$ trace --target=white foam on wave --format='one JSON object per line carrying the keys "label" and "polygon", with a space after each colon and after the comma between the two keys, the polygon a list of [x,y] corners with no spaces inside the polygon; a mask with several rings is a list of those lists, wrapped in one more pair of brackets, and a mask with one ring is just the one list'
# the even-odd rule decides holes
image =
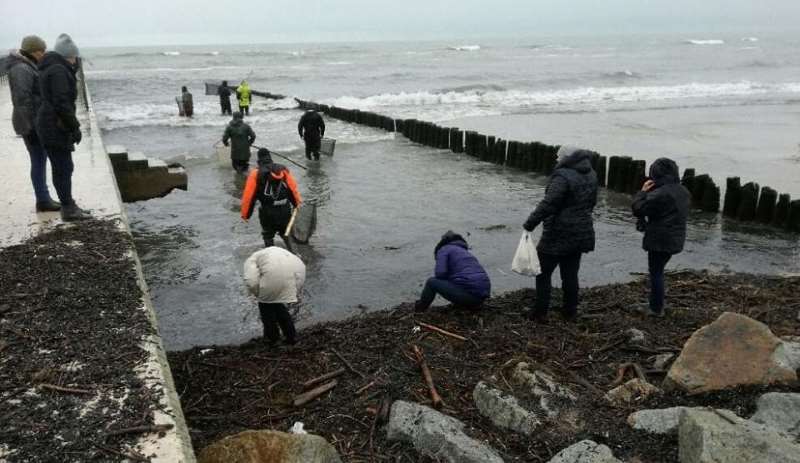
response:
{"label": "white foam on wave", "polygon": [[721,45],[725,44],[725,41],[720,39],[690,39],[685,42],[693,45]]}
{"label": "white foam on wave", "polygon": [[166,51],[162,52],[162,55],[167,56],[177,56],[181,55],[181,52],[177,51]]}
{"label": "white foam on wave", "polygon": [[740,40],[743,42],[758,42],[760,38],[756,37],[745,37]]}
{"label": "white foam on wave", "polygon": [[448,49],[456,51],[478,51],[482,48],[481,47],[480,45],[463,45],[459,46],[454,46],[448,47]]}

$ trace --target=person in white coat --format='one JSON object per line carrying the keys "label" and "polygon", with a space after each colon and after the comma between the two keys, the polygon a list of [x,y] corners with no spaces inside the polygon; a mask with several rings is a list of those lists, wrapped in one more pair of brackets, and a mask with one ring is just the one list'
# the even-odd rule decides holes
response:
{"label": "person in white coat", "polygon": [[301,291],[305,281],[306,273],[305,265],[297,256],[280,247],[272,246],[253,253],[244,263],[244,278],[250,292],[256,296],[263,325],[264,341],[270,345],[276,344],[280,338],[279,326],[287,344],[292,345],[296,343],[296,332],[293,320],[288,311],[287,304],[298,302]]}

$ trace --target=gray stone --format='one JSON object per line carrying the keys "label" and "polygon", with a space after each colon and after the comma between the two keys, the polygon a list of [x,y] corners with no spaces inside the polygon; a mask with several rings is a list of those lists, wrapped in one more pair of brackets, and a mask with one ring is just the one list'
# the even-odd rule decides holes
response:
{"label": "gray stone", "polygon": [[285,463],[342,463],[335,448],[322,437],[309,434],[298,435],[268,430],[255,431],[251,430],[223,438],[202,450],[198,457],[198,463],[260,463],[264,462]]}
{"label": "gray stone", "polygon": [[[784,368],[797,371],[800,367],[800,342],[784,340],[778,347],[773,355],[773,359],[778,366]],[[787,337],[786,339],[796,339],[793,337]]]}
{"label": "gray stone", "polygon": [[549,418],[553,418],[559,415],[560,411],[556,405],[560,402],[568,401],[573,402],[577,400],[577,396],[568,388],[556,382],[552,376],[539,370],[531,371],[531,365],[525,362],[519,362],[516,366],[512,374],[512,379],[515,383],[526,387],[531,395],[536,396],[539,400],[539,405]]}
{"label": "gray stone", "polygon": [[621,461],[615,458],[609,447],[602,445],[590,440],[583,440],[561,451],[550,460],[549,463],[621,463]]}
{"label": "gray stone", "polygon": [[[684,410],[708,410],[707,408],[701,407],[687,407],[679,406],[661,409],[648,409],[635,412],[628,416],[627,422],[633,429],[645,431],[652,434],[670,434],[677,433],[679,426],[680,418]],[[717,410],[721,412],[724,410]]]}
{"label": "gray stone", "polygon": [[473,392],[473,398],[480,413],[488,418],[497,426],[515,431],[528,436],[532,434],[540,423],[535,414],[520,406],[516,398],[512,396],[503,394],[503,392],[490,386],[484,382],[479,382],[476,386]]}
{"label": "gray stone", "polygon": [[490,447],[469,437],[463,432],[464,424],[458,420],[425,406],[403,401],[395,401],[392,406],[387,427],[387,436],[388,440],[410,442],[421,454],[452,463],[503,463],[502,458]]}
{"label": "gray stone", "polygon": [[665,370],[669,364],[673,361],[675,357],[675,353],[666,353],[662,354],[656,355],[653,361],[653,368],[657,370]]}
{"label": "gray stone", "polygon": [[655,386],[638,378],[630,380],[606,393],[604,398],[615,405],[627,405],[638,401],[643,400],[652,395],[662,391]]}
{"label": "gray stone", "polygon": [[681,463],[773,463],[777,462],[788,463],[800,463],[800,445],[796,445],[785,435],[767,426],[743,419],[730,412],[719,412],[695,410],[684,410],[681,416],[679,432],[679,458]]}
{"label": "gray stone", "polygon": [[757,411],[751,418],[752,421],[766,425],[789,435],[796,439],[800,438],[800,393],[768,393],[761,396],[757,402]]}
{"label": "gray stone", "polygon": [[628,338],[628,342],[639,344],[643,343],[646,339],[646,334],[642,331],[638,329],[634,328],[630,328],[625,331],[625,334]]}

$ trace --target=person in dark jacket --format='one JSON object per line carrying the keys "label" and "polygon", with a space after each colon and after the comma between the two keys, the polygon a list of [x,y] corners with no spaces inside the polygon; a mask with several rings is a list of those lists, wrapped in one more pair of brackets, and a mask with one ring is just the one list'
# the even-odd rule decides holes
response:
{"label": "person in dark jacket", "polygon": [[543,222],[543,232],[537,248],[541,271],[536,277],[536,296],[535,307],[527,314],[532,320],[544,321],[549,310],[551,291],[551,278],[555,268],[559,266],[564,294],[562,315],[566,320],[576,319],[579,300],[579,284],[578,275],[582,253],[592,252],[595,247],[595,235],[592,214],[597,201],[598,180],[591,164],[592,153],[570,146],[563,146],[559,148],[557,165],[549,180],[544,199],[540,202],[524,224],[524,230],[532,231]]}
{"label": "person in dark jacket", "polygon": [[663,316],[665,292],[664,271],[666,265],[673,255],[682,252],[685,243],[687,222],[690,205],[690,192],[680,183],[678,166],[673,160],[666,158],[659,158],[650,166],[649,177],[635,197],[632,206],[633,213],[638,220],[637,228],[644,233],[643,248],[648,254],[648,265],[650,281],[650,289],[649,304],[637,306],[636,311],[655,316]]}
{"label": "person in dark jacket", "polygon": [[256,136],[251,127],[243,121],[243,117],[241,112],[237,112],[233,114],[233,119],[226,128],[223,136],[222,141],[225,146],[231,145],[231,158],[233,168],[239,173],[246,173],[249,167],[250,151],[250,146],[254,143]]}
{"label": "person in dark jacket", "polygon": [[315,161],[320,159],[321,140],[325,132],[325,124],[321,115],[317,112],[313,110],[308,110],[302,116],[298,124],[298,132],[300,137],[304,139],[305,145],[306,158],[311,160],[313,154]]}
{"label": "person in dark jacket", "polygon": [[273,162],[270,151],[262,147],[258,152],[258,168],[251,170],[246,181],[241,202],[241,218],[246,221],[250,219],[253,213],[256,201],[260,203],[259,215],[265,247],[273,246],[275,233],[279,234],[288,250],[293,253],[293,248],[290,238],[285,232],[290,221],[293,209],[300,207],[302,200],[297,184],[289,169],[282,165]]}
{"label": "person in dark jacket", "polygon": [[182,86],[181,90],[182,94],[181,95],[181,99],[183,111],[185,117],[193,117],[193,96],[188,90],[186,86]]}
{"label": "person in dark jacket", "polygon": [[46,42],[37,36],[33,35],[24,37],[18,51],[11,51],[5,62],[8,76],[13,108],[12,117],[12,124],[15,131],[23,139],[31,161],[30,177],[34,190],[36,202],[35,208],[37,212],[59,211],[61,204],[52,200],[47,184],[47,154],[36,133],[35,126],[35,117],[41,103],[41,99],[38,79],[39,75],[37,64],[42,58],[46,51]]}
{"label": "person in dark jacket", "polygon": [[73,198],[71,178],[74,167],[72,156],[75,144],[79,144],[82,138],[79,121],[76,116],[77,85],[76,74],[78,66],[79,50],[69,35],[61,34],[57,39],[54,50],[45,54],[39,66],[40,75],[39,80],[41,96],[41,103],[35,121],[36,130],[42,144],[47,152],[52,166],[53,182],[61,204],[61,216],[64,221],[82,220],[90,218],[89,214],[77,206]]}
{"label": "person in dark jacket", "polygon": [[220,99],[220,103],[221,111],[222,115],[232,115],[232,112],[230,98],[232,93],[228,85],[227,81],[222,81],[222,84],[218,87],[217,92]]}
{"label": "person in dark jacket", "polygon": [[489,277],[474,255],[469,252],[469,248],[465,240],[461,235],[449,231],[444,234],[434,250],[435,263],[435,275],[427,280],[420,298],[415,304],[415,311],[424,311],[428,309],[437,294],[456,305],[468,308],[479,308],[490,295],[491,285]]}

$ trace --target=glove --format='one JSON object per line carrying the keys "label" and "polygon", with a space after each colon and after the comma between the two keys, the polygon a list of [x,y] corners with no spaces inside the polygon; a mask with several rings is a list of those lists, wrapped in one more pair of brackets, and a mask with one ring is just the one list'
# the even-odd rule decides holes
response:
{"label": "glove", "polygon": [[532,232],[535,228],[535,225],[531,224],[531,223],[527,221],[523,224],[523,228],[528,232]]}
{"label": "glove", "polygon": [[80,143],[82,139],[82,134],[80,130],[75,130],[72,134],[72,138],[75,145],[80,144]]}
{"label": "glove", "polygon": [[229,146],[229,142],[223,142],[224,146],[228,147]]}

